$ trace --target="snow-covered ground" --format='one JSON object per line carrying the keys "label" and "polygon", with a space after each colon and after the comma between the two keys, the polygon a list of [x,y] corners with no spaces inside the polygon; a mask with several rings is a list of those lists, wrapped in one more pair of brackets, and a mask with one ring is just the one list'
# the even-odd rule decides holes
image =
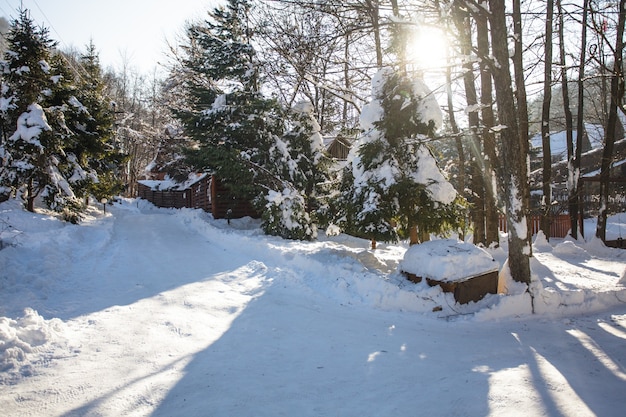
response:
{"label": "snow-covered ground", "polygon": [[[7,417],[42,416],[426,416],[623,416],[626,402],[626,250],[606,248],[596,241],[537,240],[534,246],[535,314],[531,314],[530,299],[524,290],[510,295],[489,295],[478,303],[461,306],[437,287],[410,283],[397,271],[407,246],[382,244],[373,252],[368,242],[343,235],[319,238],[316,242],[287,241],[262,235],[257,222],[245,218],[228,224],[201,211],[157,209],[143,201],[126,200],[106,208],[94,207],[81,225],[70,225],[45,215],[24,212],[13,202],[0,204],[0,234],[5,248],[0,251],[0,415]],[[626,216],[611,218],[612,233],[626,235]],[[490,251],[500,265],[505,261],[507,248]]]}

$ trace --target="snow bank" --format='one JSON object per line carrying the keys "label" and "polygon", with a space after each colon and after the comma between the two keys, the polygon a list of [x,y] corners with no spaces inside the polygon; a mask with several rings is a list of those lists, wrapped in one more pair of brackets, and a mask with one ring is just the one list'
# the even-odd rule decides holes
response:
{"label": "snow bank", "polygon": [[31,375],[31,363],[41,360],[41,354],[47,351],[51,342],[59,339],[64,329],[64,323],[58,319],[46,320],[34,310],[26,308],[22,317],[15,319],[0,316],[0,372],[5,372],[12,376],[18,375]]}
{"label": "snow bank", "polygon": [[592,238],[587,242],[568,239],[555,239],[554,248],[543,235],[539,233],[533,245],[535,255],[530,259],[531,275],[530,291],[525,284],[513,281],[508,268],[508,262],[504,263],[500,271],[498,292],[502,294],[498,300],[477,313],[474,317],[479,320],[491,320],[512,317],[526,317],[534,314],[549,317],[565,317],[592,313],[608,309],[626,303],[626,280],[617,277],[623,276],[622,266],[626,251],[619,249],[608,248],[598,239]]}
{"label": "snow bank", "polygon": [[[191,209],[160,209],[143,200],[122,199],[101,219],[95,215],[79,226],[66,224],[48,216],[26,212],[9,202],[0,205],[0,217],[9,218],[19,233],[19,246],[37,249],[43,262],[19,264],[10,256],[1,256],[17,248],[10,248],[0,252],[0,278],[3,270],[20,271],[0,281],[0,292],[21,298],[22,308],[18,310],[5,305],[0,315],[17,316],[25,306],[41,312],[44,304],[37,300],[65,291],[63,281],[65,266],[98,256],[100,250],[114,239],[112,227],[115,216],[172,215],[188,233],[201,234],[230,258],[258,260],[268,266],[273,285],[282,285],[298,294],[303,291],[334,300],[337,304],[358,306],[393,311],[419,313],[431,318],[456,317],[465,320],[490,320],[531,316],[533,304],[524,284],[507,281],[506,254],[506,235],[502,234],[501,247],[487,250],[455,240],[435,240],[417,246],[380,244],[377,250],[370,250],[368,241],[341,234],[322,234],[313,242],[290,241],[262,234],[259,220],[248,218],[232,220],[229,225],[225,219],[216,220],[207,212]],[[626,251],[608,248],[593,240],[589,242],[556,239],[551,243],[539,234],[534,241],[534,255],[531,264],[535,313],[550,316],[564,316],[609,308],[626,302],[626,279],[623,265]],[[440,280],[474,275],[498,269],[507,294],[490,294],[478,302],[461,305],[455,303],[453,296],[425,283],[415,284],[407,280],[399,271],[415,272]],[[61,247],[70,247],[62,253]]]}

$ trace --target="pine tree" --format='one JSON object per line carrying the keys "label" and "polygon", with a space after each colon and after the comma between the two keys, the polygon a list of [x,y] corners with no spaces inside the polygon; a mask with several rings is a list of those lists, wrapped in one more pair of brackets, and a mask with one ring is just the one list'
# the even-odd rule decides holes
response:
{"label": "pine tree", "polygon": [[123,186],[116,174],[126,158],[115,144],[115,115],[111,100],[107,98],[105,90],[106,86],[99,61],[99,57],[94,44],[90,41],[84,54],[79,57],[78,64],[78,75],[76,96],[70,97],[69,102],[71,106],[68,110],[72,112],[72,124],[71,128],[75,134],[75,138],[71,145],[71,150],[81,165],[87,167],[91,173],[84,192],[95,195],[96,199],[109,198],[122,190]]}
{"label": "pine tree", "polygon": [[[49,39],[46,28],[36,28],[28,13],[25,9],[13,23],[8,38],[8,47],[3,64],[3,83],[0,95],[3,142],[0,146],[2,165],[0,173],[0,184],[5,195],[11,192],[25,199],[27,209],[34,212],[35,200],[39,196],[49,208],[63,213],[68,220],[76,221],[84,205],[81,201],[98,181],[98,174],[106,174],[106,170],[96,168],[106,163],[111,154],[105,142],[110,139],[106,131],[112,127],[112,121],[100,113],[96,101],[89,100],[89,94],[99,91],[96,85],[84,85],[79,89],[73,72],[69,67],[64,56],[54,51],[54,42]],[[93,113],[83,102],[95,107]]]}
{"label": "pine tree", "polygon": [[262,93],[259,70],[261,66],[251,42],[253,33],[249,24],[250,2],[241,0],[230,0],[225,7],[217,9],[210,15],[211,20],[190,26],[187,31],[188,43],[183,46],[184,56],[179,60],[183,65],[169,81],[184,80],[186,102],[174,110],[174,114],[184,127],[185,134],[192,139],[193,145],[185,150],[185,160],[192,168],[215,174],[234,196],[252,201],[263,220],[262,227],[266,233],[293,239],[311,239],[316,237],[315,212],[320,205],[317,185],[327,177],[319,126],[313,117],[311,105],[300,105],[286,112],[276,99],[268,98]]}
{"label": "pine tree", "polygon": [[430,233],[440,233],[459,226],[462,218],[456,192],[440,171],[432,154],[426,143],[441,123],[441,114],[437,103],[421,80],[415,80],[385,67],[372,80],[372,100],[362,112],[361,123],[364,132],[351,151],[342,184],[341,224],[347,232],[379,241],[395,241],[417,228],[423,239]]}
{"label": "pine tree", "polygon": [[324,184],[328,179],[329,160],[325,154],[319,125],[313,117],[313,105],[308,102],[302,102],[295,105],[289,115],[291,126],[282,137],[278,139],[271,150],[272,165],[276,172],[276,176],[284,180],[285,187],[281,190],[276,191],[270,190],[265,197],[267,201],[263,215],[263,227],[267,234],[279,235],[286,238],[306,240],[313,239],[317,236],[317,212],[323,203],[323,196],[320,189],[320,184]]}
{"label": "pine tree", "polygon": [[190,101],[185,109],[177,109],[174,113],[185,127],[185,131],[197,144],[197,148],[187,149],[186,159],[194,168],[213,172],[237,197],[255,199],[261,191],[259,187],[260,179],[267,175],[262,169],[268,161],[269,150],[277,134],[282,133],[282,113],[276,101],[267,99],[257,90],[256,71],[254,60],[254,50],[249,43],[249,34],[246,28],[245,16],[250,6],[247,1],[231,0],[226,7],[215,9],[211,15],[212,20],[192,25],[187,29],[188,43],[185,47],[184,69],[188,74],[186,78],[186,88]]}
{"label": "pine tree", "polygon": [[55,43],[48,38],[47,30],[36,27],[27,10],[21,10],[18,18],[13,21],[7,39],[8,47],[3,64],[3,84],[0,92],[2,105],[2,151],[3,161],[0,179],[4,192],[19,190],[25,199],[29,210],[34,211],[34,199],[44,190],[50,195],[50,186],[57,186],[69,192],[69,188],[64,184],[58,171],[62,151],[59,141],[59,136],[54,133],[44,109],[49,101],[56,83],[63,78],[54,73],[50,65],[51,53]]}

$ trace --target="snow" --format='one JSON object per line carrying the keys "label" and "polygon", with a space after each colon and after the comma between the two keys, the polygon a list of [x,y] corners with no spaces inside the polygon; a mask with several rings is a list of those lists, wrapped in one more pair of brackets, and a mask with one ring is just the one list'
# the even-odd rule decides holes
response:
{"label": "snow", "polygon": [[227,107],[227,94],[223,94],[218,96],[212,104],[210,109],[203,111],[204,116],[209,116],[215,113],[218,113],[224,111]]}
{"label": "snow", "polygon": [[139,180],[138,182],[146,186],[154,191],[163,191],[176,190],[180,191],[185,190],[203,179],[207,177],[208,173],[189,173],[187,180],[183,182],[179,182],[173,179],[168,176],[163,180]]}
{"label": "snow", "polygon": [[422,121],[426,123],[433,121],[436,130],[441,128],[443,125],[443,115],[440,107],[434,95],[422,79],[418,78],[413,80],[413,91],[414,95],[422,99],[416,113],[420,115]]}
{"label": "snow", "polygon": [[[622,416],[626,386],[626,291],[625,250],[606,248],[597,241],[535,239],[531,268],[537,284],[534,315],[527,292],[513,288],[509,295],[489,295],[477,303],[460,305],[437,287],[410,283],[398,271],[408,247],[404,244],[369,247],[369,242],[342,234],[320,237],[314,242],[289,241],[263,235],[256,219],[216,220],[201,210],[158,209],[143,200],[121,200],[103,211],[93,205],[81,225],[66,224],[45,213],[25,213],[13,199],[0,205],[0,240],[9,241],[0,252],[0,408],[3,417],[32,416],[368,416],[372,415],[563,416]],[[506,259],[506,235],[501,235],[501,248],[487,250],[501,268]],[[469,268],[478,261],[458,255],[459,268]]]}
{"label": "snow", "polygon": [[416,151],[419,169],[413,173],[415,183],[425,184],[432,200],[441,203],[445,205],[450,204],[454,201],[457,195],[456,191],[452,185],[447,180],[439,168],[435,159],[427,147],[422,145]]}
{"label": "snow", "polygon": [[423,278],[429,278],[444,282],[456,281],[499,270],[499,266],[493,257],[487,251],[472,244],[451,239],[442,239],[429,241],[419,245],[413,245],[408,249],[399,265],[400,270],[409,273],[415,274]]}
{"label": "snow", "polygon": [[68,103],[77,109],[79,113],[82,113],[89,114],[88,110],[75,96],[71,96],[68,101]]}
{"label": "snow", "polygon": [[[559,160],[567,160],[567,131],[561,131],[550,133],[550,145],[551,155]],[[585,131],[587,134],[592,149],[596,149],[602,147],[604,138],[604,130],[603,126],[597,124],[585,123]],[[538,155],[542,156],[542,139],[541,134],[536,134],[530,138],[531,147],[539,150]],[[572,132],[574,144],[575,144],[577,139],[577,131]]]}
{"label": "snow", "polygon": [[43,131],[50,131],[52,130],[48,123],[44,110],[40,105],[34,103],[29,105],[27,111],[21,114],[18,118],[16,132],[8,139],[11,141],[15,141],[22,140],[41,148],[41,144],[38,138]]}

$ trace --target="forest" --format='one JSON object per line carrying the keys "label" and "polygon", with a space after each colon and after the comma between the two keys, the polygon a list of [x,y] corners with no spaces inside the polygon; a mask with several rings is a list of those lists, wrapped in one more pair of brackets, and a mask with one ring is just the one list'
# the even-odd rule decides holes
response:
{"label": "forest", "polygon": [[[83,51],[59,49],[46,28],[31,19],[28,10],[21,10],[4,35],[0,98],[0,201],[15,197],[24,201],[25,208],[33,212],[38,204],[61,213],[69,221],[78,222],[90,196],[101,202],[119,195],[136,196],[138,181],[154,170],[182,181],[191,173],[206,172],[218,177],[237,196],[254,204],[266,233],[292,239],[315,239],[318,230],[339,230],[375,241],[393,242],[404,238],[415,244],[446,233],[472,236],[473,243],[488,247],[498,244],[499,217],[506,216],[510,273],[515,280],[530,284],[530,214],[540,214],[544,234],[549,237],[551,217],[557,212],[570,214],[570,236],[578,238],[583,196],[583,174],[597,170],[597,236],[603,240],[611,202],[623,200],[623,161],[624,115],[623,43],[626,2],[591,0],[511,0],[389,0],[228,0],[220,7],[186,25],[183,36],[169,45],[171,59],[151,75],[135,73],[130,66],[115,70],[101,67],[96,46],[89,42]],[[566,133],[565,173],[556,185],[550,136],[555,132]],[[599,166],[583,166],[591,125],[603,127]],[[346,159],[329,154],[327,144],[338,141],[351,148]],[[551,195],[558,184],[566,190],[566,202],[559,202]],[[541,148],[531,148],[531,137],[539,135]]]}

